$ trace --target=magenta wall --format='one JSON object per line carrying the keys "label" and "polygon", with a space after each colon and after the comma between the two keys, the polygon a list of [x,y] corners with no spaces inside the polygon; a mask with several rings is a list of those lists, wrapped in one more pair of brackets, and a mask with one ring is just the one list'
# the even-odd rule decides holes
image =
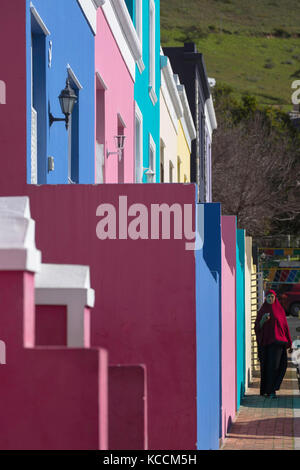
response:
{"label": "magenta wall", "polygon": [[[95,68],[107,86],[107,90],[99,93],[99,83],[96,78],[96,103],[98,103],[96,109],[96,138],[100,139],[100,144],[105,143],[105,151],[116,151],[115,141],[114,136],[118,135],[118,112],[121,116],[126,125],[125,133],[126,139],[124,154],[124,183],[130,183],[134,182],[135,163],[134,158],[135,153],[134,146],[134,83],[129,72],[116,42],[101,8],[99,8],[97,15],[97,29],[95,53],[96,53],[95,64]],[[105,157],[105,183],[118,183],[118,172],[120,175],[121,170],[117,155],[113,155],[108,158]]]}
{"label": "magenta wall", "polygon": [[222,285],[221,289],[222,299],[222,435],[223,439],[235,417],[236,411],[236,218],[231,216],[222,216]]}
{"label": "magenta wall", "polygon": [[147,417],[147,393],[146,370],[145,366],[111,366],[109,369],[109,450],[147,450],[148,446]]}
{"label": "magenta wall", "polygon": [[[21,272],[7,272],[1,271],[0,278],[1,302],[0,307],[0,323],[1,339],[6,345],[6,365],[0,367],[0,414],[1,418],[0,449],[9,450],[28,449],[32,450],[81,449],[107,449],[108,441],[107,398],[107,354],[105,350],[54,348],[34,348],[34,275]],[[24,349],[24,327],[27,332],[25,344],[28,348]]]}
{"label": "magenta wall", "polygon": [[194,252],[185,250],[185,240],[116,240],[100,241],[96,236],[96,210],[99,204],[109,202],[117,207],[119,194],[128,196],[128,204],[139,202],[149,207],[151,203],[168,203],[195,204],[195,185],[173,185],[171,194],[170,185],[149,185],[51,186],[37,187],[10,184],[0,177],[1,195],[30,195],[31,215],[36,221],[36,240],[38,248],[43,251],[43,262],[91,265],[91,284],[96,292],[96,303],[91,315],[92,345],[108,349],[111,364],[146,364],[148,379],[149,449],[195,449],[197,440],[196,383],[196,332],[195,261]]}
{"label": "magenta wall", "polygon": [[41,346],[67,346],[67,306],[55,306],[51,305],[49,306],[43,305],[41,306],[36,306],[35,327],[35,344]]}
{"label": "magenta wall", "polygon": [[[9,0],[1,0],[1,14],[6,21],[1,21],[0,37],[0,79],[6,82],[6,105],[0,105],[0,161],[5,173],[2,177],[8,181],[14,181],[20,187],[26,180],[26,64],[25,55],[26,51],[25,22],[25,6],[26,2],[23,0],[17,0],[14,3]],[[16,33],[12,34],[12,24],[15,32]]]}

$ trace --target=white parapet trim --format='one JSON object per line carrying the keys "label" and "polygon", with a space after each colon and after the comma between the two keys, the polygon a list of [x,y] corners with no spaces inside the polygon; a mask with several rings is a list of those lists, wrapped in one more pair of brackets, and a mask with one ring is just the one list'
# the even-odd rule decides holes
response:
{"label": "white parapet trim", "polygon": [[35,223],[30,214],[29,197],[2,197],[0,200],[0,271],[18,271],[39,272],[41,263],[41,252],[36,248],[35,241]]}
{"label": "white parapet trim", "polygon": [[[160,56],[161,62],[161,66],[162,74],[170,96],[177,116],[178,121],[183,115],[183,108],[174,78],[174,74],[168,57],[162,55]],[[163,87],[162,92],[164,93]]]}
{"label": "white parapet trim", "polygon": [[188,101],[186,93],[185,86],[181,84],[178,75],[174,75],[174,78],[180,98],[183,109],[183,115],[181,119],[182,127],[183,127],[190,150],[191,150],[191,142],[195,139],[197,135],[195,126]]}
{"label": "white parapet trim", "polygon": [[77,0],[94,34],[95,35],[96,35],[97,29],[97,8],[105,3],[105,0]]}
{"label": "white parapet trim", "polygon": [[90,284],[90,271],[88,266],[65,265],[51,264],[42,264],[40,273],[36,274],[35,287],[35,301],[36,305],[58,305],[67,307],[67,347],[88,347],[86,340],[87,337],[85,311],[86,307],[93,308],[95,300],[95,293]]}
{"label": "white parapet trim", "polygon": [[135,64],[139,65],[138,66],[141,73],[145,67],[142,58],[142,45],[134,26],[126,5],[125,0],[107,0],[101,3],[101,7],[124,60],[134,81],[135,79]]}
{"label": "white parapet trim", "polygon": [[217,123],[215,111],[212,97],[210,94],[210,98],[205,102],[205,116],[208,129],[211,139],[213,131],[217,129]]}

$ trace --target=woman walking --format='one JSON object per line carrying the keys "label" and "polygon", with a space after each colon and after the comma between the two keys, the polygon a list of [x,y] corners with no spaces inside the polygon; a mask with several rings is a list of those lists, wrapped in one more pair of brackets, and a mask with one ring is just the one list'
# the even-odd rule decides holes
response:
{"label": "woman walking", "polygon": [[292,353],[292,342],[285,312],[278,300],[276,294],[273,290],[269,290],[266,295],[266,299],[258,313],[255,324],[255,330],[258,347],[258,353],[260,362],[261,374],[260,395],[276,398],[276,391],[279,390],[287,369],[287,347]]}

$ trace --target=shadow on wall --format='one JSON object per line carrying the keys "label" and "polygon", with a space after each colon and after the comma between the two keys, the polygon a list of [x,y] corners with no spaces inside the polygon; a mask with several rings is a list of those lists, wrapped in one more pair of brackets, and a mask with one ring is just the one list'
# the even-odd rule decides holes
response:
{"label": "shadow on wall", "polygon": [[233,239],[232,234],[236,233],[236,216],[222,216],[222,239],[224,243],[224,253],[229,267],[232,274],[235,274],[236,266],[236,235],[234,235],[235,240]]}
{"label": "shadow on wall", "polygon": [[225,437],[227,437],[227,433],[228,435],[231,431],[231,430],[233,423],[232,418],[230,415],[227,420],[227,418],[226,411],[224,414],[224,423]]}
{"label": "shadow on wall", "polygon": [[6,86],[5,82],[0,80],[0,104],[6,104]]}

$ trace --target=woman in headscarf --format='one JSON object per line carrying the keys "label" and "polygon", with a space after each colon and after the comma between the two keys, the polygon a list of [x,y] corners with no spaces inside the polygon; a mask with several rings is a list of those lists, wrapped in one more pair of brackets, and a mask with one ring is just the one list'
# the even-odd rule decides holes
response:
{"label": "woman in headscarf", "polygon": [[255,324],[255,330],[258,347],[258,353],[260,362],[261,374],[260,395],[276,398],[276,391],[279,390],[287,369],[287,347],[292,353],[292,342],[285,312],[278,300],[276,294],[273,290],[269,290],[266,294],[266,298],[264,303],[258,312]]}

